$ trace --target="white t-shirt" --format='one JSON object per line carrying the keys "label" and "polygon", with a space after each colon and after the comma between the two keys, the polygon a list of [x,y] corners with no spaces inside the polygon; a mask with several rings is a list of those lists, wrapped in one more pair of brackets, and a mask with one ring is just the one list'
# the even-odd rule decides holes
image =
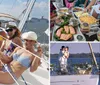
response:
{"label": "white t-shirt", "polygon": [[93,8],[97,14],[100,14],[100,12],[99,7],[100,9],[100,4],[96,5],[94,5]]}
{"label": "white t-shirt", "polygon": [[64,51],[63,54],[64,54],[61,58],[60,56],[59,62],[60,60],[60,64],[67,64],[67,60],[66,56],[69,56],[69,52],[68,51]]}

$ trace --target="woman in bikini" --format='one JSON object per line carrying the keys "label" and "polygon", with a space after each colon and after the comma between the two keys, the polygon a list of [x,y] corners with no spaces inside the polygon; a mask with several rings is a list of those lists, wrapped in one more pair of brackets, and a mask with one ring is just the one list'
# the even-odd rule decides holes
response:
{"label": "woman in bikini", "polygon": [[[6,31],[8,35],[8,38],[9,40],[6,39],[3,43],[1,47],[1,51],[5,53],[4,54],[9,56],[14,50],[16,47],[13,43],[10,43],[13,42],[18,45],[21,46],[22,46],[21,35],[21,33],[14,22],[9,22],[9,25],[7,25]],[[8,41],[10,40],[11,42]]]}
{"label": "woman in bikini", "polygon": [[[25,42],[24,43],[24,48],[17,47],[11,55],[12,56],[8,57],[5,59],[3,54],[1,54],[0,58],[2,58],[0,59],[6,63],[8,63],[7,67],[10,72],[13,76],[14,77],[17,79],[21,76],[22,73],[30,67],[30,71],[33,72],[37,69],[40,64],[40,59],[33,55],[31,54],[33,53],[37,55],[37,56],[41,57],[42,53],[42,50],[40,46],[37,48],[37,51],[35,51],[33,46],[36,44],[37,40],[37,36],[35,32],[26,32],[28,33],[24,33],[22,36],[22,38],[23,38]],[[2,68],[2,71],[0,71],[0,83],[3,84],[10,84],[14,83],[14,80],[13,79],[6,70],[5,68]],[[31,51],[32,53],[30,53]],[[27,50],[29,51],[26,51]]]}

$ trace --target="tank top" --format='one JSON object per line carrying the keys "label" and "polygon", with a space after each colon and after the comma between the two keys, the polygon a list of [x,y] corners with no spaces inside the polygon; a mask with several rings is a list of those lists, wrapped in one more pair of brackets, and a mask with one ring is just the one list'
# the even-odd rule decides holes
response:
{"label": "tank top", "polygon": [[12,42],[7,49],[4,49],[4,54],[8,56],[13,52],[16,47]]}

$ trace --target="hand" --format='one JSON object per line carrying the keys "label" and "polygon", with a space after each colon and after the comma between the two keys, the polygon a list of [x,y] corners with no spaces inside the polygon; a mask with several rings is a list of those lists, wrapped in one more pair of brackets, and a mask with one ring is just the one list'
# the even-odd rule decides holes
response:
{"label": "hand", "polygon": [[83,12],[87,12],[87,8],[86,7],[83,11]]}
{"label": "hand", "polygon": [[39,46],[37,50],[37,53],[39,54],[40,58],[43,52],[42,48]]}
{"label": "hand", "polygon": [[83,12],[91,12],[91,8],[85,8]]}
{"label": "hand", "polygon": [[39,46],[37,49],[38,52],[42,51],[42,48]]}

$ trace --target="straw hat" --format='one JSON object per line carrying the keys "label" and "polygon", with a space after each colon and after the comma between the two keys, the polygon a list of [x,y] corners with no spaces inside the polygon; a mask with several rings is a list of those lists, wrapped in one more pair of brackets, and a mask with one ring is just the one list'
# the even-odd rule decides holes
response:
{"label": "straw hat", "polygon": [[35,32],[31,31],[27,32],[26,32],[22,34],[22,39],[32,40],[37,41],[37,34]]}

